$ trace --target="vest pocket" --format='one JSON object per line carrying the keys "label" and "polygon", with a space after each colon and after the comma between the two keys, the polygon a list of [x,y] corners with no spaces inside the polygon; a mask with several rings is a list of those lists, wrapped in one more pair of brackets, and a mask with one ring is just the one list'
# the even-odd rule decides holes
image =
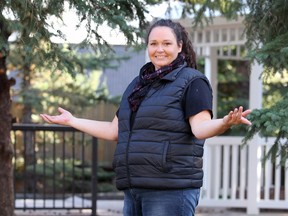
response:
{"label": "vest pocket", "polygon": [[162,158],[162,166],[163,172],[169,172],[171,169],[172,168],[170,164],[169,166],[169,159],[171,155],[170,156],[169,150],[170,146],[170,142],[169,141],[165,141],[164,144],[164,146]]}

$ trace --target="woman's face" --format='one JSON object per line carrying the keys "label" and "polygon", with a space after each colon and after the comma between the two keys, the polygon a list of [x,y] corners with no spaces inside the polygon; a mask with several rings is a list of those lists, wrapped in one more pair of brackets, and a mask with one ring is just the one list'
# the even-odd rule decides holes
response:
{"label": "woman's face", "polygon": [[156,70],[171,63],[171,62],[177,58],[179,52],[181,52],[182,48],[182,44],[177,45],[177,41],[176,36],[171,28],[162,26],[164,27],[156,27],[152,29],[148,38],[148,54],[151,61],[154,65]]}

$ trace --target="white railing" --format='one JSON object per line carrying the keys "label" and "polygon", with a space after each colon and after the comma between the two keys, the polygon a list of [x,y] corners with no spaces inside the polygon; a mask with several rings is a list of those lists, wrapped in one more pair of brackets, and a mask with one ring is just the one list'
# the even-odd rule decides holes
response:
{"label": "white railing", "polygon": [[273,143],[274,138],[264,139],[257,137],[251,140],[247,145],[243,146],[242,141],[243,137],[223,137],[218,136],[207,140],[205,144],[204,159],[204,179],[199,206],[208,207],[229,207],[246,208],[248,214],[259,214],[260,209],[288,209],[288,161],[285,167],[278,166],[280,161],[280,157],[277,158],[277,162],[274,164],[268,159],[264,164],[262,158],[269,150]]}

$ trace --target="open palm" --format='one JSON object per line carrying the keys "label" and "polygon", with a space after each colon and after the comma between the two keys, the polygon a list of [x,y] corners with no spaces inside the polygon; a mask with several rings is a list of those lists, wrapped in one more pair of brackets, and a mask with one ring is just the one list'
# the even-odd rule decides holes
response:
{"label": "open palm", "polygon": [[53,116],[46,114],[40,114],[43,120],[51,124],[58,124],[65,125],[69,125],[72,119],[74,118],[72,114],[68,111],[60,107],[59,106],[58,110],[60,113],[59,115],[55,115]]}

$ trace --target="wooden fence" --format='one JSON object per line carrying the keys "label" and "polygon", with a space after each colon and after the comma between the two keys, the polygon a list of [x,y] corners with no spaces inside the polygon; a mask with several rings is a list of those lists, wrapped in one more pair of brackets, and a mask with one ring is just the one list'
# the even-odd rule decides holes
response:
{"label": "wooden fence", "polygon": [[257,137],[250,141],[248,145],[243,146],[242,141],[243,137],[219,137],[208,139],[205,144],[204,163],[204,183],[201,194],[200,206],[219,207],[225,207],[246,208],[248,214],[259,214],[260,209],[288,209],[288,162],[286,162],[286,167],[280,165],[280,157],[278,157],[276,163],[272,163],[269,159],[263,162],[263,158],[267,153],[274,142],[274,138],[264,139]]}

